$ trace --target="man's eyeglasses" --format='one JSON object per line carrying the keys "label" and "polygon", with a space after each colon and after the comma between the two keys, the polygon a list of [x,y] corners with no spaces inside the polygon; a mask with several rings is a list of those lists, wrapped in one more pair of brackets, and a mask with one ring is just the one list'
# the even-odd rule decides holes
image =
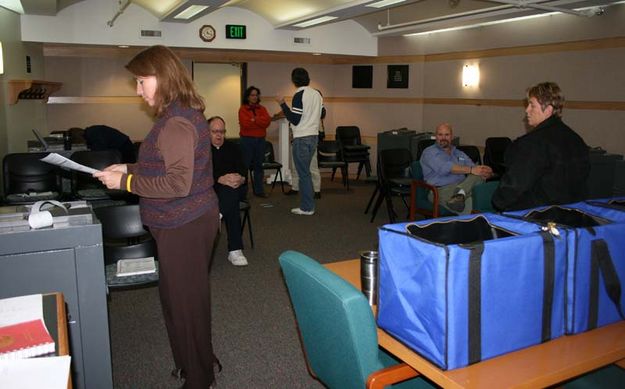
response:
{"label": "man's eyeglasses", "polygon": [[225,129],[223,130],[211,130],[210,132],[213,134],[217,135],[222,134],[222,135],[225,134],[226,130]]}

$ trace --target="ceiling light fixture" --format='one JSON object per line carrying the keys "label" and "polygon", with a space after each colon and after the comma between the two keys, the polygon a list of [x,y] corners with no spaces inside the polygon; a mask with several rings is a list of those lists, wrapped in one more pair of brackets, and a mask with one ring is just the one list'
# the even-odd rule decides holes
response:
{"label": "ceiling light fixture", "polygon": [[174,19],[180,19],[187,20],[193,17],[199,13],[209,8],[209,6],[201,5],[190,5],[190,6],[186,8],[186,9],[174,16]]}
{"label": "ceiling light fixture", "polygon": [[299,23],[293,25],[294,27],[298,27],[303,28],[308,27],[319,24],[336,19],[339,17],[331,16],[324,16],[322,17],[316,18],[314,19]]}
{"label": "ceiling light fixture", "polygon": [[0,75],[4,73],[3,62],[3,57],[2,42],[0,42]]}
{"label": "ceiling light fixture", "polygon": [[382,8],[391,5],[397,4],[406,1],[404,0],[381,0],[383,1],[378,1],[374,3],[368,4],[367,3],[366,7],[378,8]]}

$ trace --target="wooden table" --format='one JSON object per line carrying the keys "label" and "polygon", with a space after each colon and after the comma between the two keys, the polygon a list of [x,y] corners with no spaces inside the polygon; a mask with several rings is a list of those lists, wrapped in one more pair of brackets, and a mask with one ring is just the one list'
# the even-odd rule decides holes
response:
{"label": "wooden table", "polygon": [[[383,330],[378,327],[378,339],[380,346],[406,363],[439,385],[446,388],[529,388],[546,387],[613,363],[625,368],[625,323],[623,321],[580,334],[562,337],[548,342],[494,358],[463,368],[447,371],[443,371],[395,339]],[[325,266],[360,289],[360,268],[359,259],[326,264]]]}

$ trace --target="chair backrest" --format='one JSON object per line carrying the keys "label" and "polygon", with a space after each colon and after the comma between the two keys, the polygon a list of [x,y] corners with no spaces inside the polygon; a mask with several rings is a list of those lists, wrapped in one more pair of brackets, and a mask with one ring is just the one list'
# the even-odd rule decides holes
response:
{"label": "chair backrest", "polygon": [[387,180],[395,178],[407,178],[410,174],[410,168],[412,160],[412,155],[408,149],[389,149],[385,150],[381,150],[379,154],[378,167],[378,175],[383,180]]}
{"label": "chair backrest", "polygon": [[318,163],[321,164],[327,162],[343,162],[342,151],[340,145],[337,141],[331,141],[325,140],[318,143],[317,151],[318,153]]}
{"label": "chair backrest", "polygon": [[138,204],[130,205],[116,205],[98,208],[93,209],[102,226],[103,242],[104,248],[105,264],[115,263],[120,259],[128,259],[148,257],[152,256],[156,257],[156,245],[150,233],[144,228],[141,218]]}
{"label": "chair backrest", "polygon": [[269,141],[265,141],[265,144],[264,163],[273,163],[275,162],[275,158],[274,149],[272,143]]}
{"label": "chair backrest", "polygon": [[505,172],[504,157],[506,151],[508,147],[512,142],[510,138],[506,137],[490,137],[485,140],[484,160],[484,164],[490,166],[496,175],[501,175]]}
{"label": "chair backrest", "polygon": [[360,129],[356,126],[338,126],[336,129],[336,138],[341,144],[346,146],[349,145],[359,145],[362,143],[361,140]]}
{"label": "chair backrest", "polygon": [[492,197],[499,184],[499,181],[490,181],[474,186],[472,190],[472,206],[474,212],[480,212],[484,213],[489,212],[496,212],[492,205]]}
{"label": "chair backrest", "polygon": [[482,165],[480,152],[478,147],[474,145],[459,145],[458,144],[457,149],[465,153],[475,164],[480,165]]}
{"label": "chair backrest", "polygon": [[416,159],[419,160],[424,150],[435,143],[435,139],[423,139],[418,142],[417,147]]}
{"label": "chair backrest", "polygon": [[294,309],[306,355],[313,373],[328,387],[337,389],[364,388],[369,374],[383,367],[379,359],[376,327],[372,311],[364,295],[342,278],[327,269],[311,258],[295,251],[286,251],[280,255],[279,261],[281,266]]}
{"label": "chair backrest", "polygon": [[[110,149],[99,151],[83,150],[74,152],[70,158],[73,161],[98,170],[101,170],[108,166],[121,163],[122,161],[121,153],[117,150]],[[105,188],[105,186],[98,180],[87,174],[81,173],[74,171],[73,174],[73,186],[74,190],[93,188]]]}
{"label": "chair backrest", "polygon": [[37,192],[61,192],[61,181],[59,169],[55,166],[39,160],[49,154],[45,153],[14,153],[5,155],[3,159],[3,187],[5,195],[20,193]]}

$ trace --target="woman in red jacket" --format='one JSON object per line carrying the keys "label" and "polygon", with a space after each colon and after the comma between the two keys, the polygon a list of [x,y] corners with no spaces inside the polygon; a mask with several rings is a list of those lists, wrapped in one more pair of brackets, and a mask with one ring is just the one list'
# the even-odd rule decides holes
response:
{"label": "woman in red jacket", "polygon": [[266,131],[271,122],[271,118],[268,112],[264,106],[260,105],[260,90],[254,86],[251,86],[244,92],[243,103],[239,110],[240,138],[240,143],[243,153],[245,165],[247,170],[253,169],[253,173],[254,195],[260,197],[267,197],[264,191],[264,185],[263,181],[264,175],[262,164],[264,159]]}

